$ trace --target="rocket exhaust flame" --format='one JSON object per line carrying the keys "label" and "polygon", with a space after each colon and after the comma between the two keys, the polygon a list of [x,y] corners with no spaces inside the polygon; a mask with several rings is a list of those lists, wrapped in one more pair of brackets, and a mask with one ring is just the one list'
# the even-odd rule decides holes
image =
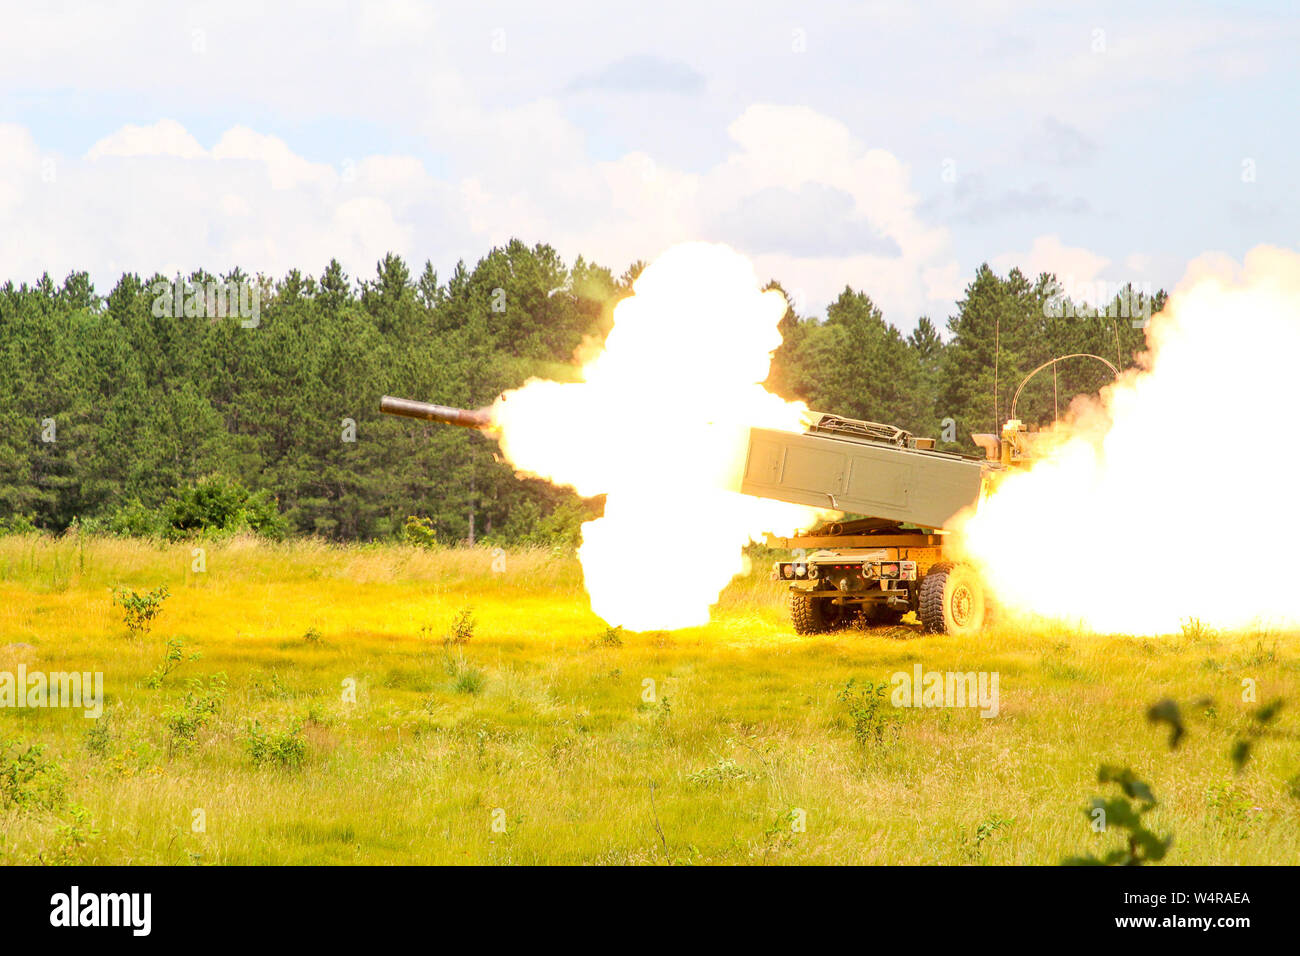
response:
{"label": "rocket exhaust flame", "polygon": [[567,384],[535,379],[498,399],[491,412],[504,456],[521,472],[571,486],[584,496],[606,494],[605,516],[583,525],[579,554],[593,610],[607,622],[638,630],[679,628],[707,623],[710,607],[734,575],[744,570],[742,546],[766,531],[789,533],[814,523],[818,510],[738,494],[750,426],[801,432],[806,406],[785,401],[764,389],[772,351],[782,342],[777,325],[787,306],[779,291],[762,292],[749,261],[725,246],[690,242],[670,249],[644,270],[634,284],[634,295],[618,303],[604,349],[584,363],[579,382]]}
{"label": "rocket exhaust flame", "polygon": [[987,576],[1001,608],[1068,621],[1095,631],[1143,634],[1175,633],[1189,618],[1217,628],[1300,627],[1300,592],[1294,548],[1300,535],[1300,503],[1297,499],[1300,453],[1289,425],[1294,411],[1295,362],[1300,354],[1300,255],[1259,246],[1240,265],[1217,258],[1196,260],[1164,309],[1147,326],[1147,349],[1139,363],[1093,399],[1077,398],[1066,421],[1056,428],[1048,448],[1029,471],[1009,474],[961,528],[962,545]]}

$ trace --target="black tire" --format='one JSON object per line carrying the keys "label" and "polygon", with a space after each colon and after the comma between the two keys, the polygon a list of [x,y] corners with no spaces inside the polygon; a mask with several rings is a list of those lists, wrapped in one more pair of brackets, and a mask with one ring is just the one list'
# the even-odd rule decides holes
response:
{"label": "black tire", "polygon": [[920,584],[920,607],[919,616],[926,632],[967,636],[979,633],[987,622],[991,605],[984,583],[974,567],[965,563],[940,562],[930,567]]}
{"label": "black tire", "polygon": [[790,609],[791,617],[796,633],[802,635],[824,633],[837,630],[847,626],[851,618],[847,608],[833,603],[833,599],[828,597],[815,597],[793,589],[790,593]]}

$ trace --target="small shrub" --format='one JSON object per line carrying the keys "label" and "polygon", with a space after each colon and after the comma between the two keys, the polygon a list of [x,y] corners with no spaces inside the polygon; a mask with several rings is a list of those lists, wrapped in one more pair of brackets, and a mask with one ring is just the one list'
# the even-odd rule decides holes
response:
{"label": "small shrub", "polygon": [[856,742],[861,746],[880,746],[897,730],[899,723],[898,717],[886,702],[885,695],[889,686],[885,680],[876,686],[869,682],[859,684],[852,677],[836,697],[847,709]]}
{"label": "small shrub", "polygon": [[268,681],[264,686],[260,679],[255,679],[252,688],[255,696],[261,699],[266,699],[286,701],[298,696],[282,679],[277,671],[271,670]]}
{"label": "small shrub", "polygon": [[223,706],[227,691],[227,679],[225,673],[219,673],[205,680],[201,678],[191,678],[187,683],[187,691],[174,710],[167,715],[166,722],[173,750],[185,750],[192,746],[196,740],[198,732],[212,720]]}
{"label": "small shrub", "polygon": [[1014,819],[991,817],[978,824],[973,833],[969,836],[963,833],[961,844],[963,853],[969,862],[978,862],[984,858],[984,844],[996,834],[1000,833],[1014,823]]}
{"label": "small shrub", "polygon": [[168,538],[177,539],[201,535],[225,535],[248,531],[276,540],[283,538],[288,529],[288,521],[279,513],[277,501],[264,491],[251,492],[239,482],[218,475],[202,479],[169,498],[162,510],[162,527]]}
{"label": "small shrub", "polygon": [[105,528],[109,534],[120,537],[155,537],[161,535],[163,530],[163,520],[157,512],[148,508],[137,499],[132,499],[115,511],[105,522]]}
{"label": "small shrub", "polygon": [[1193,642],[1202,642],[1216,639],[1219,635],[1215,629],[1203,623],[1200,619],[1193,617],[1182,622],[1181,627],[1183,638]]}
{"label": "small shrub", "polygon": [[463,607],[456,615],[444,639],[444,643],[450,645],[464,645],[469,643],[474,634],[476,624],[471,607]]}
{"label": "small shrub", "polygon": [[435,549],[438,545],[438,541],[432,520],[428,517],[411,515],[406,518],[402,531],[402,539],[404,543],[429,550]]}
{"label": "small shrub", "polygon": [[1211,817],[1221,824],[1230,836],[1243,839],[1249,835],[1248,826],[1252,823],[1259,808],[1253,806],[1244,793],[1232,783],[1222,783],[1206,789],[1205,794],[1206,805]]}
{"label": "small shrub", "polygon": [[115,589],[113,596],[114,605],[122,607],[124,623],[133,637],[143,637],[149,633],[155,620],[163,611],[163,603],[169,595],[169,590],[165,584],[142,595],[133,590],[122,588]]}
{"label": "small shrub", "polygon": [[619,647],[623,646],[622,633],[622,626],[607,627],[603,634],[594,642],[592,646],[597,647]]}
{"label": "small shrub", "polygon": [[39,744],[25,744],[21,741],[0,740],[0,808],[21,810],[54,808],[62,805],[66,783],[66,777],[61,766],[45,757],[46,746]]}
{"label": "small shrub", "polygon": [[16,513],[7,517],[0,517],[0,536],[9,535],[19,535],[35,533],[39,530],[34,522],[34,515]]}
{"label": "small shrub", "polygon": [[94,721],[94,725],[84,734],[84,746],[87,752],[96,757],[103,757],[107,755],[110,747],[112,738],[111,723],[111,714],[105,713],[98,720]]}
{"label": "small shrub", "polygon": [[303,721],[294,719],[283,732],[266,731],[256,719],[248,724],[246,732],[246,748],[253,765],[257,767],[272,765],[295,770],[305,762],[307,754],[307,744],[303,734]]}
{"label": "small shrub", "polygon": [[1138,779],[1131,769],[1102,764],[1098,773],[1098,782],[1102,784],[1115,784],[1121,793],[1113,798],[1095,797],[1084,812],[1099,832],[1106,832],[1113,826],[1126,834],[1124,844],[1099,857],[1092,854],[1067,858],[1064,865],[1119,865],[1132,866],[1161,861],[1174,843],[1172,834],[1160,837],[1144,824],[1143,816],[1156,806],[1157,801],[1148,784]]}
{"label": "small shrub", "polygon": [[100,831],[94,824],[87,809],[79,805],[71,805],[68,809],[70,819],[58,825],[55,830],[59,843],[55,850],[55,863],[66,864],[77,862],[85,848],[99,837]]}
{"label": "small shrub", "polygon": [[167,641],[167,649],[163,661],[144,681],[144,686],[149,689],[156,689],[160,688],[168,675],[186,660],[195,661],[199,660],[201,656],[197,651],[186,657],[184,650],[184,641],[178,637]]}
{"label": "small shrub", "polygon": [[310,643],[318,643],[322,640],[322,635],[319,629],[314,626],[312,626],[304,633],[303,638],[304,641]]}
{"label": "small shrub", "polygon": [[728,783],[753,779],[756,775],[752,772],[740,766],[730,759],[721,759],[715,765],[687,774],[687,781],[693,784],[706,787]]}
{"label": "small shrub", "polygon": [[793,848],[796,844],[798,835],[801,831],[798,826],[803,814],[798,808],[791,808],[778,815],[764,831],[764,842],[763,862],[766,866],[769,855]]}

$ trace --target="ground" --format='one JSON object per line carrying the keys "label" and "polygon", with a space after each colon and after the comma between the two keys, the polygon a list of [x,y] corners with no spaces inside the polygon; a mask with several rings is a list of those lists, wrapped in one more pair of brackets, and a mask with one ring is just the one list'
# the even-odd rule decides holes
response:
{"label": "ground", "polygon": [[[1300,643],[1293,633],[1222,634],[1191,623],[1179,634],[1153,638],[1084,635],[1049,627],[995,629],[974,642],[894,628],[799,639],[788,626],[782,592],[761,567],[728,587],[707,626],[669,633],[613,633],[589,609],[576,559],[562,553],[230,541],[207,544],[13,536],[0,539],[0,671],[103,671],[106,697],[102,719],[61,707],[0,710],[0,861],[177,864],[332,863],[1055,863],[1122,845],[1121,832],[1094,832],[1086,811],[1092,797],[1113,795],[1096,777],[1100,764],[1130,765],[1159,801],[1146,818],[1152,830],[1175,835],[1168,863],[1295,863],[1300,857],[1300,749],[1288,734],[1299,716],[1284,708],[1238,772],[1228,754],[1257,727],[1250,714],[1274,697],[1300,703]],[[985,719],[975,709],[872,707],[861,691],[917,664],[927,671],[998,672],[999,714]],[[111,596],[115,586],[145,592],[165,583],[170,592],[148,635],[132,636]],[[1176,750],[1167,746],[1168,727],[1147,721],[1147,708],[1165,697],[1181,702],[1187,732]],[[1255,682],[1259,703],[1242,702],[1244,678]],[[44,745],[31,764],[14,761],[32,743]]]}

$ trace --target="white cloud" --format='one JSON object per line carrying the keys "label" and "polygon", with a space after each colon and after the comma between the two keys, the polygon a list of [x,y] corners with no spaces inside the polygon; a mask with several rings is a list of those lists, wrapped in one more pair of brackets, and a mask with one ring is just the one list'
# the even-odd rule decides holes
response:
{"label": "white cloud", "polygon": [[[0,140],[11,145],[0,179],[0,207],[10,208],[17,227],[0,240],[7,272],[20,275],[88,268],[101,285],[115,281],[120,268],[149,274],[158,268],[261,271],[280,276],[292,266],[317,272],[334,256],[353,274],[369,275],[384,252],[396,251],[417,266],[428,256],[444,269],[463,254],[477,255],[513,237],[554,243],[569,259],[581,254],[620,272],[631,260],[651,258],[670,244],[702,237],[730,243],[753,256],[760,272],[801,290],[805,309],[819,311],[849,282],[870,292],[890,319],[907,328],[922,312],[942,311],[959,269],[950,254],[947,233],[920,220],[907,167],[891,154],[858,141],[843,124],[804,107],[750,106],[728,127],[734,146],[722,161],[700,172],[672,168],[634,150],[613,161],[589,162],[577,131],[549,103],[464,120],[484,136],[475,148],[489,153],[510,141],[538,147],[521,163],[517,148],[461,180],[433,176],[418,157],[374,154],[336,168],[305,159],[283,140],[243,126],[230,128],[208,149],[175,121],[126,126],[99,140],[82,159],[65,160],[58,182],[35,189],[37,146],[21,128],[0,127]],[[751,223],[745,213],[758,207],[770,221]],[[784,189],[780,202],[760,200]],[[824,228],[833,213],[836,229]]]}
{"label": "white cloud", "polygon": [[207,155],[206,151],[177,121],[164,119],[151,126],[127,125],[95,143],[86,154],[86,159],[95,160],[107,157],[129,158],[151,156],[171,156],[186,159],[192,159]]}
{"label": "white cloud", "polygon": [[213,158],[219,160],[249,160],[263,165],[274,189],[286,190],[308,185],[329,186],[337,182],[337,173],[327,165],[310,163],[296,155],[282,140],[272,136],[260,134],[242,126],[233,128],[225,133],[212,151]]}
{"label": "white cloud", "polygon": [[1070,247],[1065,245],[1057,235],[1044,235],[1035,238],[1029,250],[1004,254],[993,258],[989,264],[995,271],[1006,272],[1016,266],[1032,281],[1045,272],[1053,273],[1065,284],[1092,282],[1097,279],[1110,263],[1109,259],[1082,247]]}

